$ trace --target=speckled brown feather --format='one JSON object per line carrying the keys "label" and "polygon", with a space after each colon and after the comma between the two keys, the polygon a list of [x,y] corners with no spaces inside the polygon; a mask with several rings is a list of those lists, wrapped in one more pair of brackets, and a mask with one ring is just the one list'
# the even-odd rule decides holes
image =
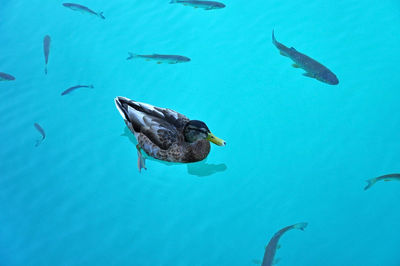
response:
{"label": "speckled brown feather", "polygon": [[190,120],[185,116],[170,109],[156,107],[133,101],[123,97],[119,97],[122,107],[129,111],[124,112],[126,117],[125,122],[129,128],[135,135],[141,148],[150,156],[160,160],[175,162],[193,162],[200,161],[206,158],[210,151],[210,143],[206,140],[201,140],[191,143],[185,141],[183,131],[185,126]]}

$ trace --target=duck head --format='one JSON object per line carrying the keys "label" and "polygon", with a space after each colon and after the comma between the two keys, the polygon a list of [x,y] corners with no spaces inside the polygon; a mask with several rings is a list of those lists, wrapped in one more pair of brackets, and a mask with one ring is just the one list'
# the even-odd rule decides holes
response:
{"label": "duck head", "polygon": [[184,129],[185,142],[186,141],[190,143],[191,143],[195,142],[199,140],[207,140],[219,146],[225,146],[226,142],[212,134],[207,126],[204,122],[197,120],[190,120],[186,125]]}

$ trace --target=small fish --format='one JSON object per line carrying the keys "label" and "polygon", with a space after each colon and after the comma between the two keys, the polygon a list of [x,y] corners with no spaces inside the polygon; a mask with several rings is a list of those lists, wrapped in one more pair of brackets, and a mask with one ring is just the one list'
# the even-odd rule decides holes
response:
{"label": "small fish", "polygon": [[293,47],[289,48],[284,45],[280,43],[276,40],[274,35],[274,31],[272,31],[272,40],[273,44],[277,47],[281,54],[281,55],[291,58],[295,63],[291,65],[296,68],[302,68],[307,72],[302,75],[307,77],[314,78],[322,82],[332,85],[338,85],[339,81],[334,73],[324,66],[315,60],[311,58],[306,55],[299,52]]}
{"label": "small fish", "polygon": [[175,3],[180,3],[186,6],[191,6],[195,8],[201,8],[206,10],[219,9],[223,8],[226,6],[222,3],[213,1],[207,1],[189,0],[171,0],[170,4]]}
{"label": "small fish", "polygon": [[50,47],[51,39],[49,35],[47,35],[44,37],[43,44],[44,49],[45,63],[45,74],[47,74],[47,70],[48,58],[50,50]]}
{"label": "small fish", "polygon": [[34,123],[34,127],[39,131],[42,136],[42,138],[36,141],[35,147],[37,147],[42,143],[46,136],[45,132],[41,126],[37,123]]}
{"label": "small fish", "polygon": [[62,96],[68,94],[73,91],[79,88],[94,88],[94,86],[92,85],[78,85],[74,86],[70,88],[69,88],[61,93]]}
{"label": "small fish", "polygon": [[89,14],[97,16],[101,18],[101,19],[105,19],[104,15],[103,17],[103,12],[98,12],[98,13],[93,11],[87,7],[83,6],[79,4],[69,3],[63,3],[63,7],[64,6],[71,9],[75,11],[79,11],[83,13],[89,13]]}
{"label": "small fish", "polygon": [[0,81],[9,81],[16,80],[14,79],[16,78],[11,75],[6,73],[0,72]]}
{"label": "small fish", "polygon": [[129,52],[129,57],[126,59],[129,60],[137,58],[142,58],[146,60],[147,61],[157,61],[157,64],[167,63],[170,64],[182,63],[189,62],[191,59],[187,57],[178,55],[162,55],[158,54],[146,55],[141,55],[130,53]]}
{"label": "small fish", "polygon": [[396,174],[396,173],[394,174],[389,174],[385,175],[370,179],[366,181],[368,183],[366,187],[363,189],[366,190],[368,189],[372,186],[377,182],[382,180],[385,181],[400,181],[400,174]]}
{"label": "small fish", "polygon": [[276,251],[279,247],[278,243],[282,235],[288,231],[294,229],[298,229],[303,231],[307,226],[309,224],[305,223],[299,223],[289,226],[288,226],[280,230],[272,237],[267,246],[265,250],[264,257],[261,265],[264,266],[271,266],[277,262],[275,261],[274,263],[274,258]]}

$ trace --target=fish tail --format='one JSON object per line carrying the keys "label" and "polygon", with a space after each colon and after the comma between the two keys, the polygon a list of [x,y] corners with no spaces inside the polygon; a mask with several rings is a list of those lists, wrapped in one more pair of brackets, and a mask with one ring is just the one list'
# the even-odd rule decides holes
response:
{"label": "fish tail", "polygon": [[375,178],[371,178],[373,179],[366,180],[367,184],[365,188],[363,189],[366,190],[370,188],[370,187],[374,185],[377,181],[377,179]]}
{"label": "fish tail", "polygon": [[303,223],[299,223],[294,225],[293,226],[294,229],[298,229],[304,231],[305,228],[307,227],[308,223],[304,222]]}
{"label": "fish tail", "polygon": [[272,31],[272,43],[276,46],[277,46],[277,42],[274,35],[274,28]]}
{"label": "fish tail", "polygon": [[93,85],[89,85],[88,88],[94,88],[94,86]]}
{"label": "fish tail", "polygon": [[103,12],[99,12],[98,15],[100,18],[105,19],[105,18],[103,14]]}
{"label": "fish tail", "polygon": [[47,70],[47,64],[45,67],[45,72],[46,76],[48,71]]}
{"label": "fish tail", "polygon": [[139,57],[138,55],[130,52],[128,52],[129,56],[127,59],[128,60],[129,60]]}
{"label": "fish tail", "polygon": [[177,0],[171,0],[170,3],[170,4],[177,3],[179,1]]}
{"label": "fish tail", "polygon": [[41,139],[37,140],[36,139],[35,147],[37,147],[43,142],[44,138]]}

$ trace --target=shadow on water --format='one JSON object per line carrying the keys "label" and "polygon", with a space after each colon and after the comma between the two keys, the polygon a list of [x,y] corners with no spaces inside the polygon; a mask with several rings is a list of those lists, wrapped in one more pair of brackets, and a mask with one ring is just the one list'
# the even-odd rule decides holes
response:
{"label": "shadow on water", "polygon": [[[186,163],[188,174],[200,177],[203,177],[210,176],[216,173],[225,171],[227,168],[226,164],[222,163],[218,164],[211,164],[206,162],[207,159],[204,160],[199,162],[191,163]],[[124,132],[120,135],[128,138],[131,143],[132,143],[134,148],[136,149],[137,141],[133,134],[130,131],[128,127],[124,127]],[[177,163],[167,162],[155,159],[149,156],[145,155],[145,156],[147,160],[156,161],[163,164],[167,166],[181,165],[181,163]]]}

